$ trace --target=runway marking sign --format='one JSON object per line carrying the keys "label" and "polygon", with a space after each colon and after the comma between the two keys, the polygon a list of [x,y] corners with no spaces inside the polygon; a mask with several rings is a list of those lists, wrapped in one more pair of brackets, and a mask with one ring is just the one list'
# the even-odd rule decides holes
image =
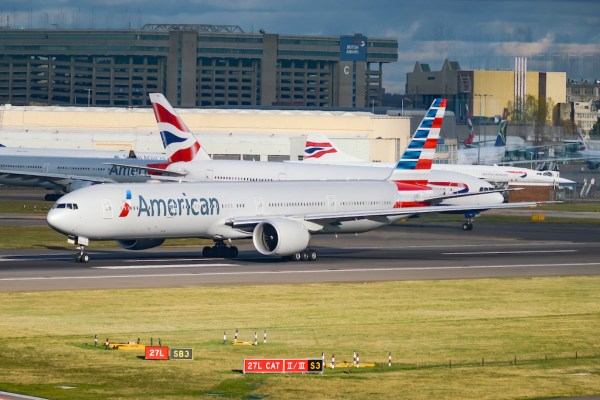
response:
{"label": "runway marking sign", "polygon": [[146,346],[145,349],[145,359],[148,360],[168,360],[169,358],[169,348],[165,346]]}
{"label": "runway marking sign", "polygon": [[323,372],[323,363],[321,359],[244,359],[243,364],[243,373],[314,373]]}

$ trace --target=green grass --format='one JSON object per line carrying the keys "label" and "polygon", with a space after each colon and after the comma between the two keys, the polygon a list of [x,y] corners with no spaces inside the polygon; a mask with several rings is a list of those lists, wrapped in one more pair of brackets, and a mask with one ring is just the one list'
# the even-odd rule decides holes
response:
{"label": "green grass", "polygon": [[[370,283],[213,287],[186,287],[165,289],[0,293],[0,389],[56,399],[100,399],[113,398],[154,399],[221,398],[330,398],[501,399],[567,397],[600,394],[600,344],[597,333],[600,329],[600,277],[561,277],[545,278]],[[362,362],[378,362],[376,368],[327,370],[323,375],[241,375],[240,371],[243,358],[288,358],[319,357],[323,351],[328,361],[333,353],[338,361],[352,361],[352,351],[358,351]],[[164,345],[194,347],[194,361],[144,361],[140,352],[108,351],[92,347],[93,334],[116,341],[162,339]],[[249,348],[222,344],[223,330],[231,341],[236,327],[242,340],[252,340],[255,332],[268,331],[268,343]],[[387,355],[392,352],[394,367],[387,368]]]}

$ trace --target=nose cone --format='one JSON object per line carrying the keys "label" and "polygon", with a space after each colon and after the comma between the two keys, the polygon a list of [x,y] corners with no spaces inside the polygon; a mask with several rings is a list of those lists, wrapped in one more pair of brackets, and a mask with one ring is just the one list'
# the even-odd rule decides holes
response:
{"label": "nose cone", "polygon": [[73,213],[63,208],[52,208],[47,215],[47,222],[50,227],[60,233],[67,235],[72,234],[73,229],[74,225],[73,218]]}

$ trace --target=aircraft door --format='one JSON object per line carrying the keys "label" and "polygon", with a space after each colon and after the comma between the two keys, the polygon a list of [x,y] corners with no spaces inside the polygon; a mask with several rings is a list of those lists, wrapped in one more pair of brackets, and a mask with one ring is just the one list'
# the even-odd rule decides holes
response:
{"label": "aircraft door", "polygon": [[262,197],[254,197],[254,199],[256,210],[256,215],[260,216],[264,214],[264,205]]}
{"label": "aircraft door", "polygon": [[336,204],[335,197],[332,195],[327,195],[327,208],[329,212],[333,212],[336,211]]}
{"label": "aircraft door", "polygon": [[283,181],[287,180],[287,174],[285,173],[279,173],[278,178],[279,181]]}
{"label": "aircraft door", "polygon": [[210,169],[207,169],[205,172],[206,181],[207,180],[211,181],[214,180],[214,170]]}
{"label": "aircraft door", "polygon": [[106,219],[112,219],[113,217],[113,213],[112,202],[108,199],[102,199],[103,218]]}

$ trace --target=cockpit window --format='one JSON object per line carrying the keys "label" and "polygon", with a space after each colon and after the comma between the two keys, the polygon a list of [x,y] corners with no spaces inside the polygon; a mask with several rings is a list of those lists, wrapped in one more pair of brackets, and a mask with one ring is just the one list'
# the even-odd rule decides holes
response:
{"label": "cockpit window", "polygon": [[55,204],[52,208],[60,209],[64,209],[65,208],[77,210],[78,209],[78,205],[75,203],[55,203]]}

